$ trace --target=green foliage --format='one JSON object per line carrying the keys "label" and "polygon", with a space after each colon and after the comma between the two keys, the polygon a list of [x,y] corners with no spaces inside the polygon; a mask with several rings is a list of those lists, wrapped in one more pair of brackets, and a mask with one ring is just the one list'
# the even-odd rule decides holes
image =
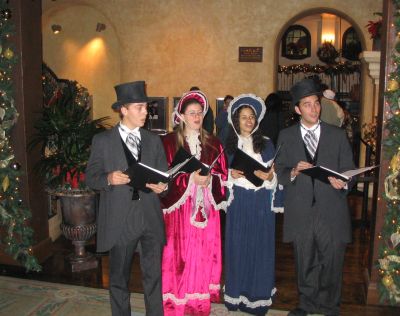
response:
{"label": "green foliage", "polygon": [[40,271],[41,268],[36,259],[32,254],[33,231],[28,225],[31,215],[30,211],[23,203],[19,189],[20,187],[21,167],[15,159],[10,137],[12,127],[17,123],[18,113],[14,105],[14,100],[13,96],[14,86],[12,80],[13,68],[17,62],[17,58],[14,54],[14,48],[11,40],[14,34],[12,19],[5,19],[3,15],[4,10],[8,10],[7,5],[8,1],[0,1],[0,113],[0,224],[1,232],[0,243],[3,249],[16,260],[22,264],[27,270]]}
{"label": "green foliage", "polygon": [[105,129],[104,121],[109,118],[105,117],[94,120],[90,119],[90,100],[89,95],[86,89],[80,86],[74,81],[68,81],[64,80],[59,84],[60,88],[53,92],[54,96],[49,103],[44,105],[42,112],[42,117],[34,125],[37,131],[30,144],[31,148],[41,145],[42,156],[40,162],[36,165],[36,170],[45,180],[50,189],[85,189],[84,178],[84,172],[90,153],[90,147],[93,136]]}
{"label": "green foliage", "polygon": [[[385,135],[384,142],[384,151],[386,159],[390,159],[390,167],[386,176],[385,183],[385,195],[382,197],[386,200],[387,209],[381,231],[378,236],[381,241],[379,248],[379,257],[377,265],[379,270],[380,280],[378,287],[381,301],[388,302],[393,305],[400,305],[400,208],[399,204],[400,200],[400,102],[400,60],[399,56],[400,50],[399,38],[397,41],[392,59],[396,67],[390,75],[385,94],[386,97],[384,131]],[[396,35],[400,30],[400,15],[395,13],[394,19],[395,21]],[[395,12],[400,12],[400,0],[393,0],[395,8]]]}

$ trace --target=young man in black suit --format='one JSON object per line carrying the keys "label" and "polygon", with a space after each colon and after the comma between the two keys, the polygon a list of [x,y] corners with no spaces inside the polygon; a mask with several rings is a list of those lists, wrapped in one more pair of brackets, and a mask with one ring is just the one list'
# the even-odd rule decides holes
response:
{"label": "young man in black suit", "polygon": [[100,201],[97,222],[97,251],[102,252],[109,251],[110,261],[110,295],[112,316],[131,316],[129,282],[133,255],[140,241],[140,259],[143,281],[146,315],[158,316],[163,315],[161,284],[161,268],[162,250],[165,243],[164,223],[158,195],[166,189],[166,183],[147,184],[147,190],[139,191],[129,186],[130,178],[122,172],[127,169],[129,165],[140,161],[149,166],[163,171],[167,170],[167,163],[160,137],[142,128],[146,120],[148,99],[145,92],[145,81],[136,81],[115,86],[118,101],[113,104],[112,108],[120,113],[121,121],[111,129],[95,136],[92,145],[91,154],[86,171],[86,181],[89,187],[100,192]]}
{"label": "young man in black suit", "polygon": [[342,273],[346,244],[351,241],[351,227],[350,216],[347,204],[347,193],[350,188],[351,183],[346,183],[334,177],[329,177],[329,183],[325,183],[301,173],[301,171],[318,164],[339,172],[343,172],[354,168],[352,152],[344,131],[319,120],[321,111],[320,98],[321,92],[312,80],[304,79],[293,86],[291,90],[292,102],[296,112],[302,117],[299,123],[281,131],[277,143],[282,145],[275,167],[279,182],[285,187],[284,242],[293,242],[299,297],[299,306],[287,315],[294,316],[303,316],[314,313],[321,313],[325,315],[339,315],[341,296]]}

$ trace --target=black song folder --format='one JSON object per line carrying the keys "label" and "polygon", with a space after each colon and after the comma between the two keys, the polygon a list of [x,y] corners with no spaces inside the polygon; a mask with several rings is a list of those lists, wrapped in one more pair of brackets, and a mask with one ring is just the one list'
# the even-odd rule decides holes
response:
{"label": "black song folder", "polygon": [[189,158],[183,161],[171,168],[166,172],[164,172],[146,165],[140,162],[131,165],[124,173],[130,177],[131,181],[129,184],[133,187],[140,190],[147,190],[146,185],[148,183],[152,184],[156,184],[160,182],[166,183],[170,181],[175,175],[179,173],[184,166],[191,160],[191,156]]}
{"label": "black song folder", "polygon": [[374,166],[359,168],[360,169],[349,170],[345,172],[341,173],[337,172],[326,167],[320,166],[315,166],[310,168],[302,170],[300,172],[311,177],[319,180],[328,184],[330,184],[328,177],[334,177],[341,180],[345,182],[348,182],[353,176],[366,172],[375,168],[379,166]]}
{"label": "black song folder", "polygon": [[[267,167],[255,159],[244,152],[240,149],[237,149],[234,155],[234,157],[230,165],[230,168],[242,171],[244,174],[245,178],[257,187],[260,187],[263,183],[265,181],[257,177],[253,171],[260,170],[264,172],[269,172],[272,166],[272,163]],[[274,158],[272,161],[273,162]]]}
{"label": "black song folder", "polygon": [[220,156],[224,151],[225,149],[221,151],[210,165],[203,163],[184,149],[183,147],[182,148],[181,146],[175,155],[173,160],[171,164],[171,168],[172,168],[186,160],[189,159],[189,161],[178,171],[180,172],[191,173],[200,169],[200,175],[204,176],[208,175]]}

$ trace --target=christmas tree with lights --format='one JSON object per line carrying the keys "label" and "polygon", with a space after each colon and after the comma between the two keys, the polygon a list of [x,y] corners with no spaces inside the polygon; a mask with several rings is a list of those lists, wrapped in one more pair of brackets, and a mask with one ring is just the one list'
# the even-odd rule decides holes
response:
{"label": "christmas tree with lights", "polygon": [[387,301],[394,305],[400,304],[400,88],[400,4],[400,0],[393,0],[395,13],[393,26],[396,30],[397,37],[392,59],[394,66],[394,71],[390,73],[386,93],[386,101],[384,105],[384,130],[387,135],[384,141],[384,150],[386,158],[390,160],[390,165],[385,180],[385,193],[384,198],[386,202],[387,208],[382,229],[378,236],[381,241],[379,252],[378,266],[380,278],[379,287],[380,297],[382,301]]}
{"label": "christmas tree with lights", "polygon": [[0,3],[0,237],[0,246],[11,256],[28,270],[36,271],[40,271],[41,267],[32,253],[33,235],[33,231],[29,226],[29,220],[31,216],[29,209],[25,206],[20,194],[20,185],[21,167],[15,158],[10,137],[11,131],[14,126],[17,122],[18,114],[13,96],[13,92],[14,86],[12,80],[12,71],[17,62],[11,39],[14,34],[12,19],[12,13],[8,6],[8,1],[1,0]]}

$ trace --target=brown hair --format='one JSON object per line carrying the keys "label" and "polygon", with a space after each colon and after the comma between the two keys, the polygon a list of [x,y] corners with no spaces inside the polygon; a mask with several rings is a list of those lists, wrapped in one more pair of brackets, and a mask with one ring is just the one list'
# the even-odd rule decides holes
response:
{"label": "brown hair", "polygon": [[[185,146],[184,145],[185,139],[185,123],[182,119],[179,124],[174,129],[176,133],[177,137],[177,150],[181,147]],[[210,138],[210,134],[205,130],[202,127],[200,130],[200,141],[202,146],[209,146],[208,142]],[[197,100],[193,98],[189,98],[191,99],[184,100],[186,101],[182,104],[180,113],[184,113],[184,112],[189,105],[194,104],[198,104],[202,106],[203,107],[201,103]]]}

